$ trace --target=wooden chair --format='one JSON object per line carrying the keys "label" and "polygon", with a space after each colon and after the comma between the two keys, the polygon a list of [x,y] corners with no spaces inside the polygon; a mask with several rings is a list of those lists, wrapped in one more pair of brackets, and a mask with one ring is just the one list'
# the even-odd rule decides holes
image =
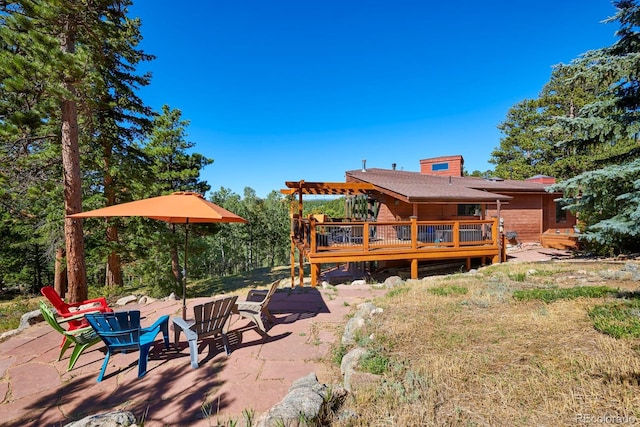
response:
{"label": "wooden chair", "polygon": [[230,354],[229,344],[225,328],[236,302],[237,296],[230,296],[226,297],[218,298],[206,303],[194,306],[194,320],[186,320],[176,316],[172,320],[174,324],[174,344],[178,347],[180,332],[184,332],[188,342],[190,354],[191,367],[196,368],[199,366],[198,361],[198,353],[197,342],[205,338],[221,336],[226,354]]}
{"label": "wooden chair", "polygon": [[85,316],[90,325],[94,328],[97,334],[106,345],[107,351],[103,365],[96,382],[101,382],[111,355],[117,352],[139,351],[138,370],[138,377],[145,376],[149,350],[157,335],[162,331],[165,348],[169,349],[168,324],[169,316],[165,315],[160,317],[151,327],[142,328],[140,324],[140,311],[136,310],[106,313],[89,313]]}
{"label": "wooden chair", "polygon": [[[67,318],[67,329],[70,331],[81,328],[85,328],[89,325],[82,314],[93,312],[110,312],[114,311],[108,305],[106,299],[102,297],[91,299],[76,303],[66,303],[60,296],[54,288],[50,286],[41,287],[41,292],[54,307],[58,315],[63,318]],[[61,347],[65,345],[68,337],[65,335],[62,340]]]}
{"label": "wooden chair", "polygon": [[245,301],[241,301],[237,302],[234,311],[234,313],[250,320],[256,324],[259,333],[264,336],[268,336],[262,317],[264,316],[269,322],[274,323],[276,320],[271,314],[268,309],[268,306],[279,285],[280,280],[273,282],[268,290],[251,290],[248,294]]}
{"label": "wooden chair", "polygon": [[[64,338],[62,346],[57,360],[59,361],[69,347],[73,344],[73,350],[68,364],[67,371],[72,370],[77,360],[83,351],[89,347],[100,342],[101,340],[92,327],[88,325],[83,328],[77,328],[69,331],[62,327],[61,323],[71,321],[72,317],[63,318],[61,321],[57,319],[51,308],[43,301],[40,301],[40,311],[44,319],[53,329],[62,334]],[[75,317],[84,317],[85,314],[80,314]]]}

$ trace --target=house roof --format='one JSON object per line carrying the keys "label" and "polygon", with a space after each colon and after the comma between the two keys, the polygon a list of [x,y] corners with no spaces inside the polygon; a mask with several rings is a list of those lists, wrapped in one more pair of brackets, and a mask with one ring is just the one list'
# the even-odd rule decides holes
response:
{"label": "house roof", "polygon": [[359,170],[346,171],[346,181],[363,182],[373,184],[377,190],[410,203],[446,203],[450,202],[483,203],[501,201],[509,201],[512,197],[508,194],[519,193],[546,193],[545,186],[539,183],[513,180],[491,180],[475,177],[454,177],[423,174],[416,172],[372,168],[365,171]]}

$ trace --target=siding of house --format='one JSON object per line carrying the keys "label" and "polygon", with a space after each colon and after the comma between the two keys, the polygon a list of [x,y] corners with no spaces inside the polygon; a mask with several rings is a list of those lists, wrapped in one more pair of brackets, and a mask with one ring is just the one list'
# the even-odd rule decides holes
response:
{"label": "siding of house", "polygon": [[[413,206],[414,205],[400,201],[396,204],[396,200],[387,195],[381,203],[377,219],[379,221],[388,221],[409,220],[414,213]],[[417,214],[419,220],[448,220],[456,218],[457,208],[457,204],[419,204]]]}
{"label": "siding of house", "polygon": [[454,176],[458,177],[462,176],[463,163],[464,163],[462,156],[458,155],[454,156],[445,156],[420,160],[420,173],[425,174],[435,175]]}
{"label": "siding of house", "polygon": [[[517,232],[517,242],[540,242],[541,234],[543,231],[543,199],[547,196],[538,194],[532,195],[525,195],[521,194],[516,196],[507,204],[501,205],[501,216],[504,221],[504,232],[507,233],[511,231]],[[491,206],[487,211],[487,218],[497,217],[497,207]]]}

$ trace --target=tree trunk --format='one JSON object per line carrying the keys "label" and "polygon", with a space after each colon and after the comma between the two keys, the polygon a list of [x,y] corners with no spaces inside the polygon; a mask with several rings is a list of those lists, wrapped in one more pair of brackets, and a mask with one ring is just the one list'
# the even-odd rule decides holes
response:
{"label": "tree trunk", "polygon": [[32,291],[38,292],[42,287],[42,268],[40,252],[40,247],[37,243],[33,246],[34,254],[34,285]]}
{"label": "tree trunk", "polygon": [[54,285],[55,290],[63,299],[67,290],[67,281],[66,266],[64,258],[64,248],[59,247],[56,249],[55,262]]}
{"label": "tree trunk", "polygon": [[[111,164],[111,156],[112,148],[110,144],[104,144],[103,158],[104,162],[104,190],[107,201],[106,205],[111,206],[116,204],[116,202],[113,176],[109,172]],[[114,287],[123,285],[120,256],[117,252],[113,251],[109,254],[107,261],[105,281],[105,285]],[[107,242],[118,242],[118,229],[115,224],[109,223],[106,232]]]}
{"label": "tree trunk", "polygon": [[[119,254],[113,250],[108,256],[106,270],[105,286],[119,287],[123,285],[122,273],[121,268],[121,260]],[[116,226],[110,225],[107,229],[107,241],[117,241],[117,230]],[[115,233],[115,237],[112,236],[111,233]]]}
{"label": "tree trunk", "polygon": [[[78,138],[78,128],[77,105],[76,100],[63,100],[61,116],[62,125],[61,134],[64,196],[65,216],[81,212],[82,208],[82,195]],[[84,244],[82,228],[82,220],[65,217],[64,228],[66,247],[66,252],[69,295],[68,302],[77,302],[87,299],[88,294],[84,253]],[[74,30],[68,21],[65,30],[61,36],[61,49],[65,54],[75,54],[75,43]],[[71,94],[75,93],[75,87],[73,82],[68,80],[64,82],[65,87]]]}

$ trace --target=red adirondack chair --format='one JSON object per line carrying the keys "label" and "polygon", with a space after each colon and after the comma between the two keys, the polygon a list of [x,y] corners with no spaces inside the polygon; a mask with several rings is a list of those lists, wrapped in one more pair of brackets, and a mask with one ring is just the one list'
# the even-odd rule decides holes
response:
{"label": "red adirondack chair", "polygon": [[[101,297],[80,302],[74,303],[66,303],[60,296],[52,286],[46,286],[41,289],[41,293],[46,297],[56,310],[58,315],[64,318],[68,318],[74,316],[85,313],[106,312],[113,312],[113,310],[109,307],[105,298]],[[89,324],[83,316],[78,319],[67,321],[69,331],[89,326]],[[62,347],[66,340],[66,335],[61,344]]]}

